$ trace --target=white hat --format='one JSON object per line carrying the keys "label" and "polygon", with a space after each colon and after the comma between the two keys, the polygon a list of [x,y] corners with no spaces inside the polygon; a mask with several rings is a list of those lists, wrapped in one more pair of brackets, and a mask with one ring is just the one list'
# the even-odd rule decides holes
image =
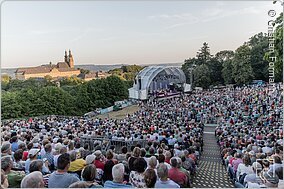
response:
{"label": "white hat", "polygon": [[94,154],[96,157],[100,157],[102,154],[103,153],[99,150],[96,150],[94,153]]}
{"label": "white hat", "polygon": [[34,156],[41,150],[39,149],[31,149],[30,151],[29,149],[28,155],[31,156],[29,155]]}
{"label": "white hat", "polygon": [[96,158],[96,156],[92,154],[90,155],[88,155],[85,160],[86,160],[86,164],[89,165],[87,164],[92,164],[93,162]]}

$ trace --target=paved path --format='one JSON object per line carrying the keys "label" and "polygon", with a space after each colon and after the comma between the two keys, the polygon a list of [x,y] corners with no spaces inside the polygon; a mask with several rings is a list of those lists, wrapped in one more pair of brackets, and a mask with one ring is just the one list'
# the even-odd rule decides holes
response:
{"label": "paved path", "polygon": [[221,160],[219,147],[216,140],[214,133],[215,127],[213,127],[214,126],[210,124],[210,126],[205,126],[204,131],[204,145],[203,152],[201,158],[199,162],[199,168],[196,175],[193,180],[193,187],[196,188],[232,188],[234,187],[229,178],[226,171],[225,166],[223,166]]}

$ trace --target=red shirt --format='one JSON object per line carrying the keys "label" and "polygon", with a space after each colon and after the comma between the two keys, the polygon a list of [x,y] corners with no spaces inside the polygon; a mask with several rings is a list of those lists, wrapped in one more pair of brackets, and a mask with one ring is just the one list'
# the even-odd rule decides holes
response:
{"label": "red shirt", "polygon": [[105,165],[102,161],[98,160],[96,160],[95,159],[94,164],[96,167],[97,168],[104,170],[104,165]]}
{"label": "red shirt", "polygon": [[28,151],[24,151],[23,154],[22,160],[25,161],[28,159]]}
{"label": "red shirt", "polygon": [[168,177],[172,180],[178,184],[182,187],[186,186],[187,184],[187,176],[177,168],[171,168],[168,173]]}
{"label": "red shirt", "polygon": [[233,157],[229,160],[229,164],[233,165],[232,164],[232,161],[237,159],[234,157]]}
{"label": "red shirt", "polygon": [[169,164],[170,164],[170,159],[165,159],[165,162]]}

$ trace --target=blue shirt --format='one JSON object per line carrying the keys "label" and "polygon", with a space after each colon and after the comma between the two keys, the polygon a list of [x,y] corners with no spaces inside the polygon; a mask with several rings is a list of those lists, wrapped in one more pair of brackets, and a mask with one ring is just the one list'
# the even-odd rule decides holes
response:
{"label": "blue shirt", "polygon": [[18,151],[18,146],[19,146],[17,142],[13,142],[11,145],[11,149],[14,153],[17,149]]}
{"label": "blue shirt", "polygon": [[180,188],[180,186],[176,183],[173,181],[169,179],[170,180],[165,181],[157,180],[156,185],[155,183],[155,188]]}
{"label": "blue shirt", "polygon": [[123,184],[121,183],[117,183],[109,180],[104,183],[104,188],[132,188],[132,185]]}

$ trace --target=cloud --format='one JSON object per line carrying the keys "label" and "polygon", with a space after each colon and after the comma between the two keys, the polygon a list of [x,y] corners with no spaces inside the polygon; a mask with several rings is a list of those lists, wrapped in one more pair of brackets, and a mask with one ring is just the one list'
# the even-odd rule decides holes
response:
{"label": "cloud", "polygon": [[209,22],[225,18],[227,17],[250,14],[261,14],[262,10],[257,7],[253,6],[233,10],[229,8],[228,9],[228,4],[225,8],[225,3],[223,2],[216,2],[215,6],[208,8],[207,8],[200,12],[196,15],[190,13],[170,14],[163,14],[148,16],[148,19],[153,20],[162,21],[160,22],[165,22],[168,26],[165,27],[166,30],[184,26],[186,25],[190,25],[202,22]]}

